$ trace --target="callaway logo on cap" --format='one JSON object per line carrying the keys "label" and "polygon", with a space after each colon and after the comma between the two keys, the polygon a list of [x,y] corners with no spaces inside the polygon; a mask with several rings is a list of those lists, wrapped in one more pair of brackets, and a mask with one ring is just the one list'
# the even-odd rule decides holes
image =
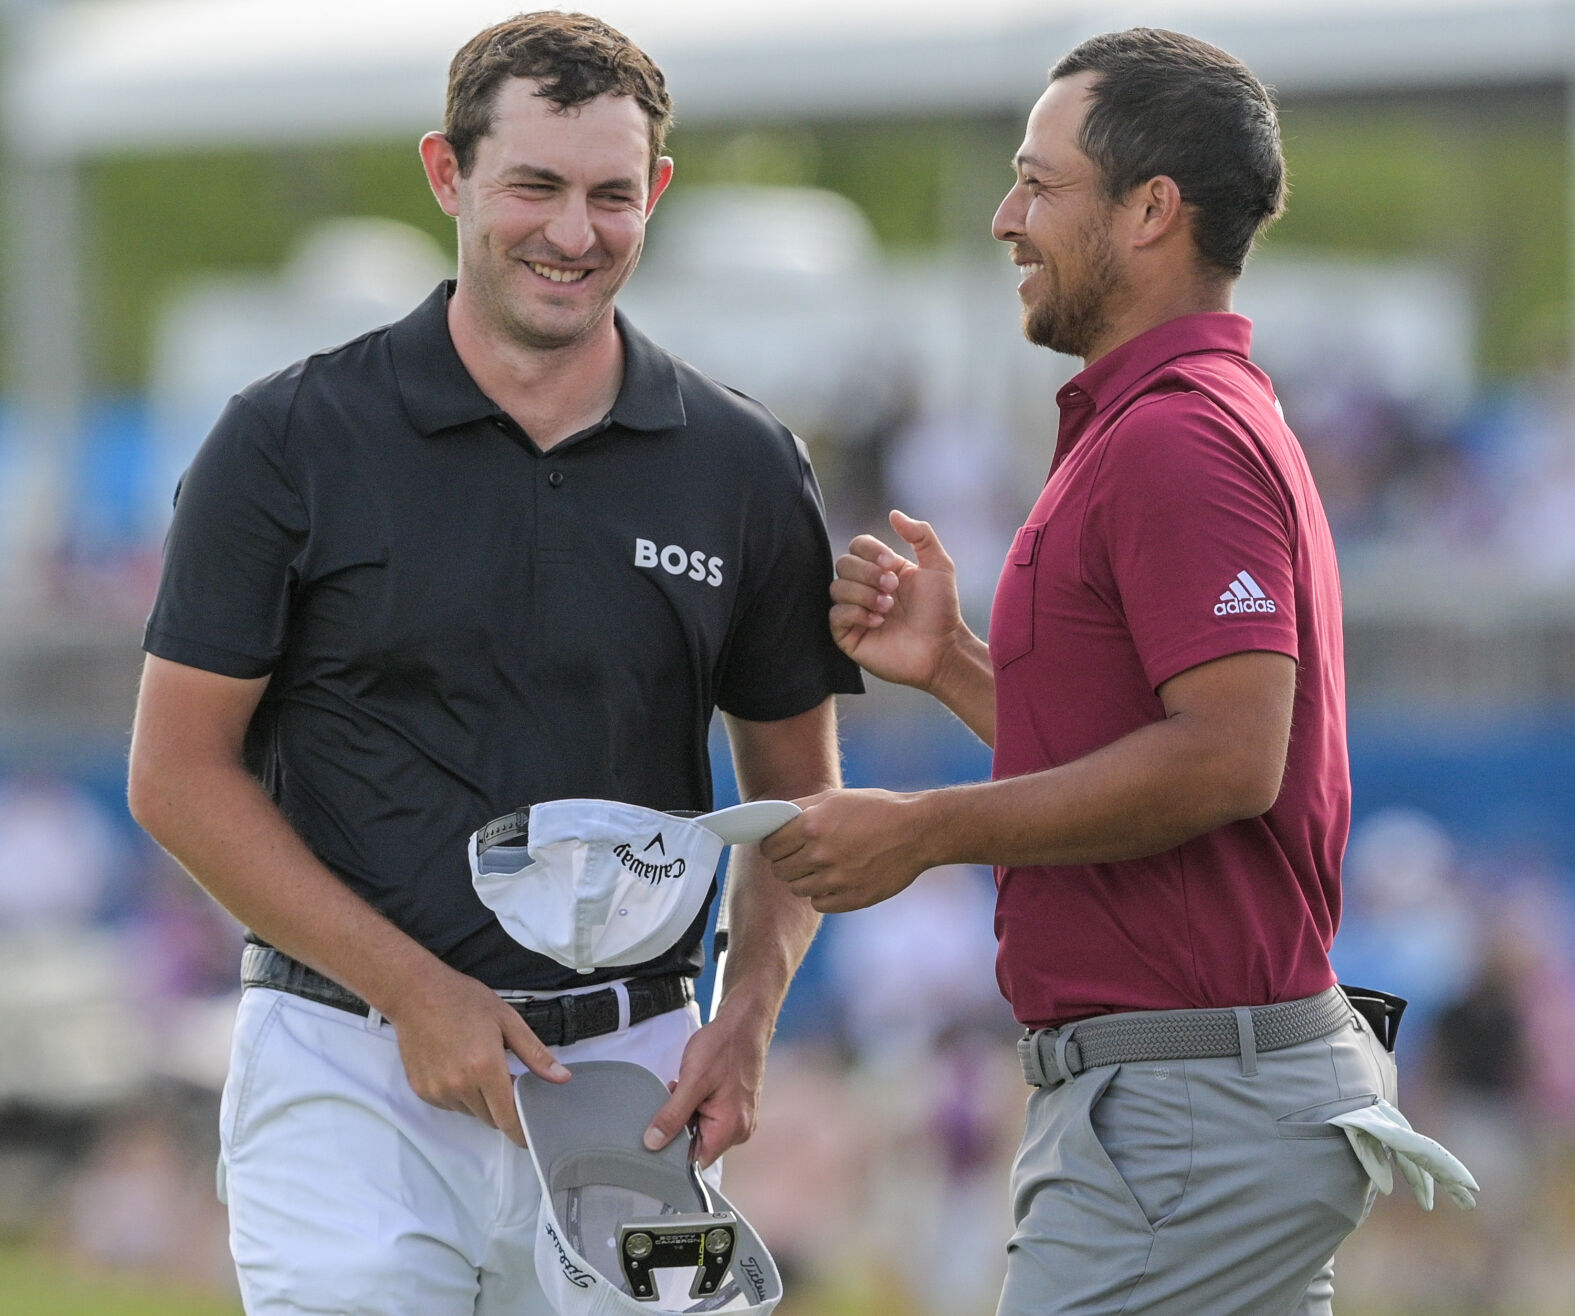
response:
{"label": "callaway logo on cap", "polygon": [[708,896],[723,847],[762,839],[798,815],[798,807],[782,800],[755,801],[691,818],[609,800],[569,799],[541,803],[491,821],[471,836],[467,851],[476,892],[511,937],[525,947],[580,971],[643,963],[670,949],[693,923]]}

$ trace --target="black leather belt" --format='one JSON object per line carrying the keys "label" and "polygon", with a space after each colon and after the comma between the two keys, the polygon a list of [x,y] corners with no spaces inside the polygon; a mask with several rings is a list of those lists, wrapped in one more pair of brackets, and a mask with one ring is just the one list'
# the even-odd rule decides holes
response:
{"label": "black leather belt", "polygon": [[[618,993],[610,987],[588,992],[508,1002],[544,1044],[553,1048],[616,1031],[620,1024]],[[342,986],[275,948],[248,943],[242,952],[242,987],[262,987],[278,990],[365,1017],[372,1011],[366,1002]],[[691,980],[681,974],[627,979],[628,1021],[631,1025],[684,1006],[694,997]]]}

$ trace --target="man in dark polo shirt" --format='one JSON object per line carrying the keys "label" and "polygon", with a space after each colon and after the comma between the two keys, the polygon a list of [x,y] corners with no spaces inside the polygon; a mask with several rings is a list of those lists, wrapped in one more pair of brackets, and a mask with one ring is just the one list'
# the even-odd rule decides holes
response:
{"label": "man in dark polo shirt", "polygon": [[147,649],[129,772],[133,813],[252,933],[221,1129],[232,1244],[249,1312],[546,1313],[532,1263],[538,1193],[511,1095],[519,1067],[567,1084],[578,1060],[633,1059],[677,1086],[646,1139],[661,1146],[694,1120],[705,1165],[750,1133],[774,1018],[818,916],[771,880],[754,846],[735,851],[731,955],[717,1016],[701,1029],[690,985],[702,962],[703,911],[673,948],[644,965],[581,975],[512,941],[472,889],[465,840],[481,824],[524,805],[568,797],[606,798],[663,810],[707,810],[713,802],[706,733],[714,708],[724,711],[743,797],[802,797],[838,784],[832,695],[859,688],[858,670],[830,641],[823,604],[832,569],[817,488],[801,445],[770,414],[657,348],[613,310],[673,164],[660,151],[671,111],[661,72],[621,35],[585,15],[525,14],[479,34],[453,60],[444,129],[420,143],[431,188],[458,225],[459,275],[406,318],[249,386],[231,402],[182,481]]}
{"label": "man in dark polo shirt", "polygon": [[1049,480],[1005,560],[986,646],[960,621],[951,562],[928,524],[891,514],[916,562],[865,536],[839,561],[831,623],[841,646],[872,673],[932,692],[994,749],[992,782],[915,794],[834,791],[762,845],[785,884],[825,912],[869,905],[899,891],[929,867],[967,861],[997,866],[998,981],[1028,1033],[1019,1049],[1033,1093],[1011,1190],[1017,1229],[1009,1245],[1001,1315],[1263,1316],[1330,1311],[1332,1253],[1369,1210],[1374,1189],[1338,1118],[1398,1121],[1391,1056],[1334,981],[1327,954],[1340,916],[1340,865],[1349,816],[1340,593],[1332,538],[1305,460],[1265,377],[1248,359],[1250,323],[1230,312],[1232,290],[1256,233],[1283,205],[1283,166],[1274,104],[1250,72],[1219,50],[1178,34],[1139,29],[1092,39],[1060,61],[1032,114],[993,228],[1020,268],[1025,335],[1087,365],[1059,394],[1060,422]]}

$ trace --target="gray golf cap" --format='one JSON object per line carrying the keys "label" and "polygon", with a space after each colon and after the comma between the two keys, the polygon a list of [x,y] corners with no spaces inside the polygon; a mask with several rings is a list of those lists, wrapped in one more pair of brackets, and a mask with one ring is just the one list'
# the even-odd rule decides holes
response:
{"label": "gray golf cap", "polygon": [[775,1263],[756,1233],[723,1196],[703,1180],[691,1158],[692,1138],[683,1133],[657,1153],[643,1147],[643,1134],[669,1095],[666,1085],[644,1066],[616,1060],[577,1063],[570,1081],[555,1085],[526,1072],[516,1080],[514,1096],[543,1193],[534,1250],[538,1279],[560,1316],[648,1316],[652,1313],[770,1313],[781,1299],[782,1285]]}

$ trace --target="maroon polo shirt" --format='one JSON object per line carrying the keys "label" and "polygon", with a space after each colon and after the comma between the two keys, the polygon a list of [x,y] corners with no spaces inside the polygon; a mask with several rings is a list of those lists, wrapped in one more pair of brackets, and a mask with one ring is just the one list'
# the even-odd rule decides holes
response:
{"label": "maroon polo shirt", "polygon": [[1011,866],[997,869],[998,982],[1020,1021],[1034,1028],[1112,1011],[1254,1005],[1314,995],[1334,983],[1328,953],[1340,913],[1340,866],[1349,820],[1340,588],[1331,534],[1301,448],[1280,413],[1269,379],[1248,360],[1251,322],[1233,314],[1185,316],[1147,331],[1091,365],[1061,389],[1059,438],[1049,480],[1006,558],[989,631],[998,707],[993,776],[1001,780],[1073,761],[1165,716],[1157,688],[1185,669],[1241,651],[1286,653],[1298,662],[1293,726],[1281,795],[1265,815],[1214,830],[1165,852],[1137,860],[1067,866]]}

